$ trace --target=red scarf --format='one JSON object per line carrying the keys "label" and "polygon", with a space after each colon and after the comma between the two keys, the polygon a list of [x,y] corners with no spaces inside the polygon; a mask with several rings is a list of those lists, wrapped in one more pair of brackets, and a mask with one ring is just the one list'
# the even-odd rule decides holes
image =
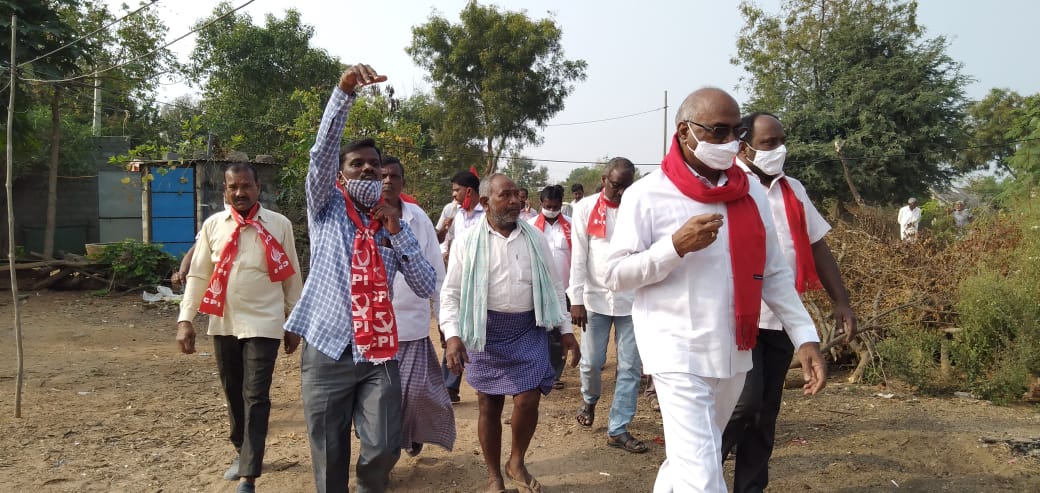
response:
{"label": "red scarf", "polygon": [[[571,224],[566,220],[564,215],[561,212],[557,217],[557,221],[561,224],[565,238],[568,244],[568,249],[571,249]],[[546,219],[543,214],[539,213],[535,221],[534,226],[536,227],[544,233],[545,229]]]}
{"label": "red scarf", "polygon": [[343,187],[338,186],[345,200],[347,215],[356,227],[351,262],[350,287],[354,342],[359,353],[368,360],[375,362],[385,361],[393,357],[398,351],[398,336],[396,318],[393,309],[385,264],[375,242],[375,234],[382,226],[380,222],[373,219],[365,227],[349,195]]}
{"label": "red scarf", "polygon": [[222,317],[224,313],[229,275],[238,251],[241,230],[247,226],[253,226],[257,231],[257,235],[264,243],[265,256],[267,263],[269,278],[272,282],[281,282],[291,277],[295,272],[284,249],[277,240],[272,237],[255,217],[259,210],[259,202],[252,207],[247,217],[243,218],[237,210],[230,208],[231,213],[237,225],[223,249],[199,308],[199,312]]}
{"label": "red scarf", "polygon": [[590,214],[587,225],[587,232],[590,237],[606,238],[607,208],[617,208],[619,203],[612,202],[606,199],[605,195],[601,192],[593,209]]}
{"label": "red scarf", "polygon": [[417,205],[419,205],[417,199],[407,194],[402,192],[400,195],[400,199],[401,201]]}
{"label": "red scarf", "polygon": [[807,229],[807,222],[803,204],[798,198],[785,177],[780,177],[779,183],[784,201],[786,215],[793,241],[796,260],[796,289],[799,294],[809,290],[818,290],[823,288],[817,273]]}
{"label": "red scarf", "polygon": [[735,165],[724,172],[729,180],[724,186],[709,188],[690,172],[682,154],[678,138],[676,133],[669,152],[662,162],[661,170],[677,188],[686,196],[700,203],[725,203],[729,238],[730,255],[734,286],[734,304],[736,324],[736,341],[739,350],[748,350],[754,348],[759,328],[758,324],[761,306],[761,294],[766,254],[766,241],[764,225],[755,201],[749,194],[749,182],[745,172]]}

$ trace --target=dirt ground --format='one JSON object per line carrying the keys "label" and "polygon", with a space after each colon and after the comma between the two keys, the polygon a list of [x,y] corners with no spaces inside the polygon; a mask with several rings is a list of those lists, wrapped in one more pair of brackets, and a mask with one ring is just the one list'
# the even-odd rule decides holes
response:
{"label": "dirt ground", "polygon": [[[25,338],[26,374],[22,419],[14,419],[15,354],[10,301],[0,309],[0,491],[232,492],[235,484],[220,477],[235,452],[226,439],[227,418],[208,337],[199,337],[200,354],[180,355],[174,345],[176,309],[144,304],[139,297],[98,298],[82,293],[32,293],[21,306]],[[786,394],[771,471],[773,491],[871,492],[876,491],[953,492],[1040,491],[1039,459],[1013,455],[1005,445],[985,445],[979,438],[1031,438],[1040,436],[1040,414],[1035,407],[1000,407],[967,398],[931,398],[889,388],[845,384],[835,376],[822,395],[809,399],[791,390]],[[631,432],[652,443],[650,452],[638,456],[606,447],[604,404],[591,431],[577,425],[573,416],[580,402],[577,369],[568,369],[564,379],[567,387],[542,399],[540,423],[528,457],[529,470],[552,492],[650,491],[664,453],[660,416],[642,399]],[[301,406],[298,356],[279,358],[272,391],[273,408],[264,475],[258,481],[258,490],[281,492],[313,491],[310,459]],[[478,492],[486,478],[476,437],[476,401],[466,386],[456,410],[458,438],[454,452],[429,447],[415,459],[403,455],[392,475],[393,492]],[[606,371],[608,383],[614,362],[611,358]]]}

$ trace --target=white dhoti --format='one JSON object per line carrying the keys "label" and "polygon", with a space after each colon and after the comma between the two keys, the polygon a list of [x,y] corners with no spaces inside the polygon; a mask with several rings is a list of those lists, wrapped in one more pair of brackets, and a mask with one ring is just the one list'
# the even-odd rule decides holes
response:
{"label": "white dhoti", "polygon": [[666,459],[661,466],[654,485],[653,493],[685,493],[690,492],[723,493],[727,491],[722,468],[722,432],[729,420],[743,389],[746,373],[742,372],[729,378],[706,378],[687,373],[657,373],[653,376],[661,411],[665,436]]}

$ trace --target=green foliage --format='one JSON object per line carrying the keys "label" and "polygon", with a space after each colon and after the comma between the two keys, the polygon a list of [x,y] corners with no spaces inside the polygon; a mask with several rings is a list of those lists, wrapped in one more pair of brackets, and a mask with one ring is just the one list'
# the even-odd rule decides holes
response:
{"label": "green foliage", "polygon": [[413,41],[406,50],[416,63],[429,72],[437,99],[445,106],[441,132],[452,142],[480,141],[487,163],[483,175],[492,173],[504,149],[509,145],[519,150],[524,144],[540,142],[537,129],[564,108],[564,100],[573,90],[573,82],[585,80],[586,61],[565,59],[560,41],[563,32],[553,19],[532,20],[525,12],[503,11],[494,6],[483,6],[471,0],[460,14],[460,23],[454,24],[435,13],[425,24],[413,27]]}
{"label": "green foliage", "polygon": [[1015,139],[1017,120],[1021,117],[1023,106],[1023,98],[1017,93],[1008,89],[994,88],[981,100],[974,103],[968,108],[966,124],[966,130],[970,137],[967,148],[958,158],[956,164],[961,170],[983,169],[990,163],[995,163],[999,169],[1010,173],[1009,159],[1014,153],[1017,146],[1010,142]]}
{"label": "green foliage", "polygon": [[543,166],[536,166],[530,158],[524,157],[517,154],[513,154],[504,168],[499,171],[504,174],[514,181],[521,188],[527,188],[530,197],[536,197],[541,189],[549,184],[548,173],[548,169]]}
{"label": "green foliage", "polygon": [[968,80],[957,63],[946,54],[948,43],[944,37],[925,38],[925,29],[917,23],[916,3],[896,0],[785,0],[778,14],[769,15],[748,0],[739,6],[745,22],[737,43],[737,56],[731,61],[748,72],[745,83],[751,95],[745,111],[763,110],[778,113],[785,124],[789,149],[788,169],[807,185],[813,198],[838,197],[847,200],[850,196],[834,150],[834,141],[843,140],[843,152],[849,161],[853,181],[864,199],[884,203],[900,202],[906,196],[923,195],[929,185],[941,185],[950,178],[954,149],[963,145],[964,88]]}
{"label": "green foliage", "polygon": [[[268,13],[263,26],[253,24],[251,17],[240,12],[234,13],[201,30],[191,57],[189,72],[196,81],[202,81],[205,108],[204,127],[227,139],[238,134],[244,139],[235,146],[252,154],[276,153],[291,143],[283,126],[295,120],[304,109],[289,103],[296,90],[317,90],[326,95],[337,79],[341,68],[339,61],[323,50],[311,46],[314,28],[303,23],[298,11],[289,8],[281,20]],[[229,3],[223,2],[215,7],[210,17],[199,20],[196,27],[233,10]],[[277,156],[284,161],[288,154]],[[307,125],[318,125],[316,120]]]}
{"label": "green foliage", "polygon": [[883,371],[902,379],[922,391],[930,393],[941,393],[956,389],[956,381],[944,374],[941,365],[941,354],[944,337],[942,333],[911,323],[897,325],[890,330],[886,338],[878,343],[877,349],[881,359],[874,363],[876,372],[881,373],[883,361]]}
{"label": "green foliage", "polygon": [[161,244],[145,243],[135,240],[126,240],[121,242],[106,245],[98,260],[110,264],[113,276],[114,283],[130,287],[143,286],[152,286],[169,277],[169,275],[178,264],[177,259],[161,250]]}

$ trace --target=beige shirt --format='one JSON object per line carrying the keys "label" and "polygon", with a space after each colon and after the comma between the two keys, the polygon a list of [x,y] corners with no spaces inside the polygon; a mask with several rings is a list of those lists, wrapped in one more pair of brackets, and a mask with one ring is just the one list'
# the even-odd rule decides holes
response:
{"label": "beige shirt", "polygon": [[[264,243],[258,236],[256,228],[247,225],[240,231],[238,252],[229,274],[224,317],[210,316],[208,335],[232,335],[241,338],[261,337],[281,339],[286,315],[301,297],[302,281],[291,223],[286,217],[261,207],[256,216],[267,231],[283,248],[296,273],[287,280],[273,284],[269,277]],[[223,249],[237,225],[230,211],[222,211],[213,215],[204,222],[197,241],[187,280],[178,321],[191,321],[195,316]]]}

